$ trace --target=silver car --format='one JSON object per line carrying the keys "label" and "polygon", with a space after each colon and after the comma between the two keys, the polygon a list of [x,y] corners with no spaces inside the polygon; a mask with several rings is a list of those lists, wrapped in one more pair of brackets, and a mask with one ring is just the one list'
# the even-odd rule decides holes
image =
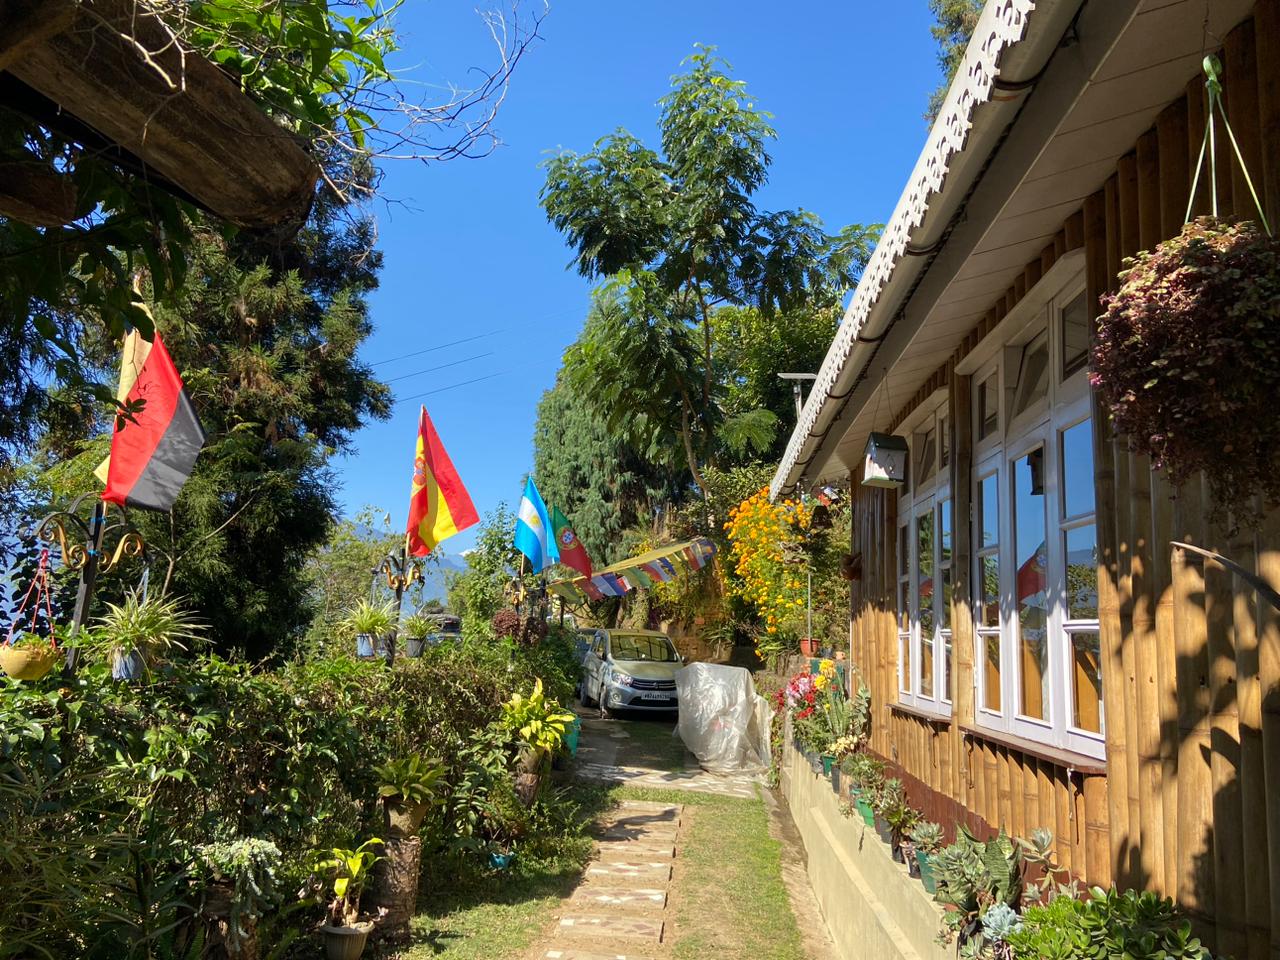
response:
{"label": "silver car", "polygon": [[674,675],[685,663],[669,638],[661,632],[648,630],[602,629],[597,631],[583,662],[583,672],[579,687],[579,698],[583,706],[598,706],[603,717],[615,710],[673,711],[679,709]]}

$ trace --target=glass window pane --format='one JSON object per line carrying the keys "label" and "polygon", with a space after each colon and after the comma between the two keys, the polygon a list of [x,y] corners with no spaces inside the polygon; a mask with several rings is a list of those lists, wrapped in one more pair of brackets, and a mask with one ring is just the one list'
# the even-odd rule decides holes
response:
{"label": "glass window pane", "polygon": [[1000,601],[999,560],[997,555],[988,555],[980,558],[980,575],[982,581],[980,587],[980,626],[989,627],[999,627]]}
{"label": "glass window pane", "polygon": [[939,572],[939,578],[941,585],[940,607],[938,612],[938,616],[943,630],[951,630],[951,608],[953,593],[952,572],[950,567],[942,567]]}
{"label": "glass window pane", "polygon": [[908,575],[910,571],[909,537],[908,528],[904,525],[899,528],[898,559],[899,575],[904,576]]}
{"label": "glass window pane", "polygon": [[936,430],[931,427],[926,430],[915,433],[916,468],[915,472],[918,483],[924,483],[933,475],[936,466],[937,448],[937,439]]}
{"label": "glass window pane", "polygon": [[979,480],[980,487],[979,504],[980,522],[979,549],[994,546],[999,542],[999,501],[998,478],[995,473]]}
{"label": "glass window pane", "polygon": [[903,634],[899,636],[900,656],[902,666],[901,681],[901,686],[904,691],[910,693],[913,689],[913,680],[911,656],[911,642],[909,634]]}
{"label": "glass window pane", "polygon": [[952,556],[952,502],[949,498],[941,501],[939,511],[940,562],[944,564],[950,563]]}
{"label": "glass window pane", "polygon": [[942,673],[943,678],[942,697],[949,701],[954,700],[954,695],[952,679],[952,645],[951,636],[948,632],[944,637]]}
{"label": "glass window pane", "polygon": [[1072,722],[1075,727],[1097,733],[1102,732],[1101,721],[1103,709],[1099,633],[1095,631],[1070,633],[1072,656]]}
{"label": "glass window pane", "polygon": [[1015,596],[1019,643],[1020,711],[1025,716],[1046,720],[1049,677],[1047,618],[1048,595],[1047,582],[1046,510],[1043,483],[1043,449],[1039,448],[1014,463],[1015,571]]}
{"label": "glass window pane", "polygon": [[1013,416],[1017,416],[1030,408],[1046,396],[1049,376],[1049,350],[1047,336],[1042,333],[1024,347],[1015,392]]}
{"label": "glass window pane", "polygon": [[920,648],[921,664],[921,678],[919,694],[923,697],[933,697],[934,651],[933,634],[922,635]]}
{"label": "glass window pane", "polygon": [[999,408],[998,379],[994,373],[979,385],[977,399],[978,421],[977,429],[979,441],[995,434],[998,428]]}
{"label": "glass window pane", "polygon": [[986,709],[997,712],[1001,711],[1001,698],[1000,635],[996,633],[978,635],[979,645],[984,652],[983,661],[983,705]]}
{"label": "glass window pane", "polygon": [[944,467],[948,465],[950,461],[950,446],[949,423],[948,417],[944,415],[940,418],[939,425],[939,433],[940,465]]}
{"label": "glass window pane", "polygon": [[917,519],[917,576],[920,629],[922,634],[932,638],[934,627],[934,526],[932,509],[921,514]]}
{"label": "glass window pane", "polygon": [[1091,524],[1068,530],[1065,535],[1067,613],[1067,620],[1093,620],[1098,618],[1097,539],[1095,526]]}
{"label": "glass window pane", "polygon": [[1064,379],[1087,366],[1089,354],[1090,324],[1083,292],[1064,308],[1061,317],[1062,352],[1063,361],[1062,378]]}
{"label": "glass window pane", "polygon": [[1086,419],[1062,432],[1061,439],[1063,486],[1064,516],[1069,518],[1094,514],[1095,507],[1094,484],[1095,477],[1091,420]]}
{"label": "glass window pane", "polygon": [[909,618],[908,601],[909,585],[909,581],[900,581],[898,592],[898,630],[903,631],[908,630],[910,625]]}

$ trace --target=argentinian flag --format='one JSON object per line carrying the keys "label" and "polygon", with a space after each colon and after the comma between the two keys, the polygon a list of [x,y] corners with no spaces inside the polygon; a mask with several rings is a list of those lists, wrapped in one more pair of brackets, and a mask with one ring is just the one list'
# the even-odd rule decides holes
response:
{"label": "argentinian flag", "polygon": [[531,476],[527,480],[523,496],[518,509],[515,527],[514,546],[530,560],[533,572],[539,573],[559,560],[558,546],[552,533],[548,511]]}

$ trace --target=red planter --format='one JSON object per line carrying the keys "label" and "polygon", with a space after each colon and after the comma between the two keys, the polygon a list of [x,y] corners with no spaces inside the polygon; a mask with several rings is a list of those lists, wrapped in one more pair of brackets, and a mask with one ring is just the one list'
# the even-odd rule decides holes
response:
{"label": "red planter", "polygon": [[818,641],[812,638],[802,638],[800,641],[801,654],[806,657],[816,657],[819,646]]}

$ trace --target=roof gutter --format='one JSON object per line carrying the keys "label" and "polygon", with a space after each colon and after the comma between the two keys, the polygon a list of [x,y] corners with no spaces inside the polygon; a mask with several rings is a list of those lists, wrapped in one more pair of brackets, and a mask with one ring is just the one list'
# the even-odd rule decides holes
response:
{"label": "roof gutter", "polygon": [[963,214],[965,201],[1022,107],[1023,103],[1086,0],[988,0],[922,154],[867,266],[826,357],[769,490],[772,498],[803,483],[807,468],[823,447],[827,436],[925,272]]}

